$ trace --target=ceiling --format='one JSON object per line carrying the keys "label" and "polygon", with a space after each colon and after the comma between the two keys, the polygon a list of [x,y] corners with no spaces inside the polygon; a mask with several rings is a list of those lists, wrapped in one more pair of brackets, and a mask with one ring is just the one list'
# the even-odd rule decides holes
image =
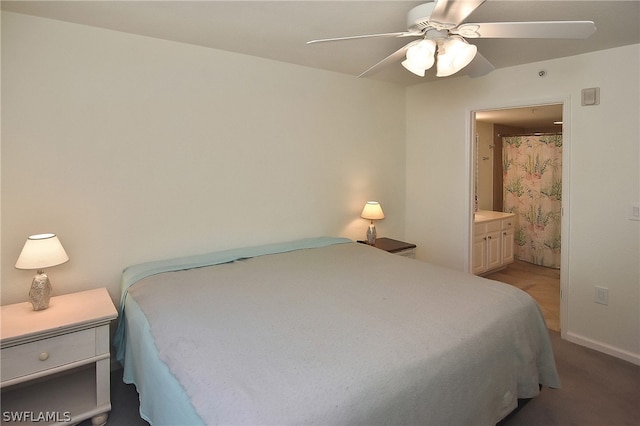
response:
{"label": "ceiling", "polygon": [[[406,38],[379,38],[307,45],[308,40],[341,36],[406,31],[406,13],[424,1],[154,1],[3,1],[0,7],[4,10],[202,46],[354,75],[358,75],[408,42]],[[471,41],[496,68],[500,68],[633,44],[640,43],[640,0],[615,1],[611,0],[562,1],[530,0],[488,0],[467,18],[465,22],[529,21],[544,20],[593,20],[597,28],[596,33],[584,40],[522,39],[477,39]],[[411,74],[398,63],[392,63],[368,78],[408,85],[436,79],[432,72],[423,78]]]}

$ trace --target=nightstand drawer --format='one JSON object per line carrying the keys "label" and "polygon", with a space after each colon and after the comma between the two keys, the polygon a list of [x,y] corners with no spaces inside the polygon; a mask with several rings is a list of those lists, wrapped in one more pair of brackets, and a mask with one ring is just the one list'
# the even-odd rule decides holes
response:
{"label": "nightstand drawer", "polygon": [[16,346],[5,348],[1,351],[2,366],[1,377],[2,382],[8,380],[90,358],[96,355],[96,334],[95,329],[87,329]]}

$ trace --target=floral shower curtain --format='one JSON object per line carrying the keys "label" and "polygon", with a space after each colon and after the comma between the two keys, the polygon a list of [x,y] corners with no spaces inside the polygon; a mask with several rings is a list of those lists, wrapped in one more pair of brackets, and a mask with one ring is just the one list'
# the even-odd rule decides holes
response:
{"label": "floral shower curtain", "polygon": [[516,214],[514,241],[515,255],[517,259],[552,268],[560,268],[560,241],[562,170],[562,135],[503,136],[504,211]]}

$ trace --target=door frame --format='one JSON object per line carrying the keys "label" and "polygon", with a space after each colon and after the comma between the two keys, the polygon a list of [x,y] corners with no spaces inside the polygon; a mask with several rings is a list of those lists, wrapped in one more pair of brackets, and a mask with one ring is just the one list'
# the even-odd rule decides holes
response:
{"label": "door frame", "polygon": [[563,138],[562,161],[562,190],[561,213],[561,256],[560,279],[560,321],[561,337],[565,339],[570,317],[569,305],[570,285],[569,241],[570,235],[570,167],[571,129],[570,120],[571,116],[570,111],[571,97],[561,98],[526,100],[515,102],[511,104],[481,105],[467,109],[465,122],[466,126],[466,144],[465,153],[466,158],[468,219],[467,226],[467,261],[466,270],[472,274],[472,261],[473,233],[475,200],[474,195],[474,187],[476,172],[476,164],[475,157],[477,140],[476,135],[476,113],[481,111],[532,107],[556,104],[562,104],[563,123],[562,128]]}

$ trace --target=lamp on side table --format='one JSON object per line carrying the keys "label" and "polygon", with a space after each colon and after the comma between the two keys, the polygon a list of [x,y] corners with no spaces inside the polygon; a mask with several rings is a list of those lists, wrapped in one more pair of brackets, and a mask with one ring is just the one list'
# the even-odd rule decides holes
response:
{"label": "lamp on side table", "polygon": [[56,235],[52,233],[33,235],[28,238],[21,252],[15,265],[16,269],[23,269],[38,270],[33,279],[29,294],[29,299],[35,311],[47,309],[49,305],[52,289],[49,278],[44,272],[44,268],[56,266],[67,262],[69,258],[61,243]]}

